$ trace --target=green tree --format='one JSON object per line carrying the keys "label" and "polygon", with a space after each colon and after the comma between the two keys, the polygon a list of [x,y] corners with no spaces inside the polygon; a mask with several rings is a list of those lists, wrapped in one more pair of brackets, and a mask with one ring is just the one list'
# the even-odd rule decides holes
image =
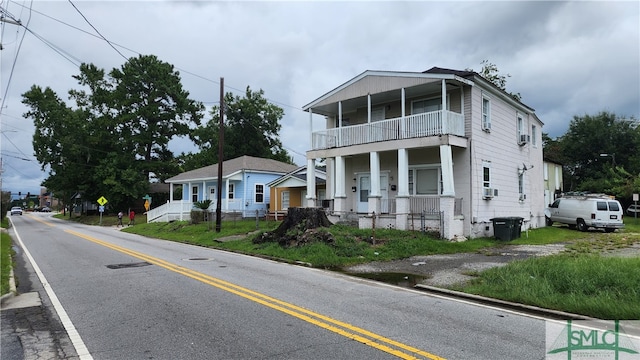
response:
{"label": "green tree", "polygon": [[[279,138],[279,133],[281,126],[279,122],[284,114],[284,110],[265,99],[263,90],[253,91],[248,86],[243,97],[235,96],[231,93],[225,93],[225,113],[223,142],[224,158],[229,159],[245,155],[273,159],[285,162],[292,163],[292,159],[283,146]],[[194,130],[192,138],[201,152],[194,154],[184,154],[185,171],[218,162],[219,121],[219,106],[214,106],[211,112],[212,120]]]}
{"label": "green tree", "polygon": [[[598,192],[613,192],[615,183],[621,181],[634,183],[633,177],[640,176],[640,130],[635,119],[622,118],[611,112],[604,111],[594,115],[574,116],[569,126],[568,132],[558,140],[561,151],[566,179],[565,184],[569,184],[571,190]],[[620,192],[619,196],[624,196]]]}
{"label": "green tree", "polygon": [[[488,60],[484,60],[481,62],[482,68],[478,73],[485,79],[492,83],[497,87],[506,92],[517,101],[521,101],[521,93],[510,93],[506,91],[506,86],[507,78],[511,77],[510,73],[505,75],[501,74],[497,66]],[[472,69],[465,69],[468,71],[475,71]]]}
{"label": "green tree", "polygon": [[69,90],[70,100],[74,102],[73,107],[68,106],[49,87],[44,90],[35,85],[23,95],[23,102],[31,109],[23,116],[33,119],[36,129],[33,139],[34,151],[43,169],[50,168],[49,175],[43,184],[57,193],[70,195],[77,191],[83,192],[86,198],[107,197],[113,207],[125,206],[142,197],[147,190],[149,181],[153,177],[161,181],[178,173],[178,163],[174,155],[168,148],[168,143],[172,138],[189,135],[191,127],[199,126],[204,106],[188,98],[189,93],[182,89],[179,75],[171,65],[160,61],[154,56],[141,56],[131,59],[119,69],[113,69],[107,77],[104,71],[91,64],[81,64],[79,75],[73,76],[82,88]]}

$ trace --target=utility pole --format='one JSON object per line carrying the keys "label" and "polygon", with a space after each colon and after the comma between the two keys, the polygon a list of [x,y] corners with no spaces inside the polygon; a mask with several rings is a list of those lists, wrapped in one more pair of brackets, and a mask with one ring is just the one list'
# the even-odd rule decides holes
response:
{"label": "utility pole", "polygon": [[217,189],[216,222],[215,231],[220,233],[221,229],[221,213],[222,191],[223,162],[223,155],[224,133],[224,79],[222,76],[220,79],[220,110],[219,115],[220,119],[219,126],[218,154],[218,168]]}

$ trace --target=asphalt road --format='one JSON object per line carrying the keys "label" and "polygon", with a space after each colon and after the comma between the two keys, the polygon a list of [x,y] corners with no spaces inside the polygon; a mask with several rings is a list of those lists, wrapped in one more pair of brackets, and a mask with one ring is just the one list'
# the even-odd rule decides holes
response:
{"label": "asphalt road", "polygon": [[[40,278],[30,274],[33,290],[39,294],[43,305],[26,309],[40,309],[51,323],[50,339],[54,344],[50,351],[56,358],[109,359],[381,359],[404,358],[491,359],[542,359],[545,355],[545,320],[529,315],[437,296],[422,292],[331,272],[124,233],[112,228],[93,227],[57,220],[46,214],[29,214],[13,218],[13,237],[20,240],[19,256],[30,257],[35,264],[32,271],[41,270]],[[57,331],[62,325],[71,336],[66,338]],[[2,359],[11,359],[2,349]],[[3,346],[6,339],[3,322]]]}

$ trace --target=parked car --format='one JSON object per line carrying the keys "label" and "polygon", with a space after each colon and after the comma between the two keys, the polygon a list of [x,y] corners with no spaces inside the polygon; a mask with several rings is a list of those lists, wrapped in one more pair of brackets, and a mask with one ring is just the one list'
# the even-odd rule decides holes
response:
{"label": "parked car", "polygon": [[34,210],[37,212],[51,212],[51,209],[49,207],[45,206],[43,207],[39,207]]}
{"label": "parked car", "polygon": [[596,194],[585,194],[583,195],[575,195],[565,196],[558,199],[545,210],[546,221],[548,226],[556,222],[568,224],[570,228],[576,228],[581,231],[586,231],[591,227],[604,229],[607,232],[612,232],[616,229],[620,229],[624,228],[623,219],[623,209],[619,202],[607,196]]}
{"label": "parked car", "polygon": [[634,217],[640,217],[640,205],[630,205],[627,210],[626,209],[628,215]]}
{"label": "parked car", "polygon": [[11,210],[11,214],[12,216],[16,214],[21,215],[23,214],[22,208],[18,207],[12,207]]}

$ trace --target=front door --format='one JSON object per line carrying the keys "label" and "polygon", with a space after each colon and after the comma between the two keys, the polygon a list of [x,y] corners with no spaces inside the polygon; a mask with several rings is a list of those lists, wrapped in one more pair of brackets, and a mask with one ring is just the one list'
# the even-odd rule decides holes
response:
{"label": "front door", "polygon": [[[370,174],[368,173],[358,174],[357,181],[357,213],[368,213],[368,200],[371,189]],[[380,174],[381,211],[383,213],[389,213],[388,190],[388,174]]]}

